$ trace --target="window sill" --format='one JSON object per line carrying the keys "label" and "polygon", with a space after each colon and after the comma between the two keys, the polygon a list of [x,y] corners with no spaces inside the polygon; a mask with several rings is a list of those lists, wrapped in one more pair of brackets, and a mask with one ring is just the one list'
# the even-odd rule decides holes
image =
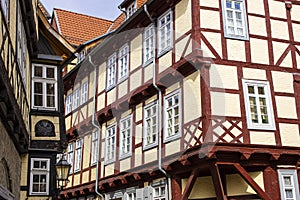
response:
{"label": "window sill", "polygon": [[181,138],[181,134],[179,132],[178,134],[171,136],[166,138],[165,136],[164,141],[164,143],[166,143],[174,141],[180,138]]}
{"label": "window sill", "polygon": [[165,49],[160,52],[159,52],[157,57],[159,58],[163,56],[168,53],[168,52],[172,50],[172,47],[169,47]]}
{"label": "window sill", "polygon": [[145,67],[143,68],[150,66],[152,63],[153,65],[153,59],[155,58],[152,58],[143,63],[142,67]]}
{"label": "window sill", "polygon": [[104,161],[104,165],[109,165],[114,163],[115,162],[115,158],[114,160],[110,160]]}
{"label": "window sill", "polygon": [[158,143],[156,142],[152,144],[143,145],[143,151],[146,151],[154,148],[157,147]]}
{"label": "window sill", "polygon": [[129,153],[121,155],[120,153],[119,161],[120,160],[121,160],[131,157],[132,153],[131,152]]}
{"label": "window sill", "polygon": [[236,40],[249,41],[249,36],[248,35],[246,36],[232,35],[226,35],[225,33],[224,37],[227,39],[232,39]]}
{"label": "window sill", "polygon": [[116,86],[117,85],[114,85],[110,86],[106,88],[106,92],[108,92],[115,88]]}

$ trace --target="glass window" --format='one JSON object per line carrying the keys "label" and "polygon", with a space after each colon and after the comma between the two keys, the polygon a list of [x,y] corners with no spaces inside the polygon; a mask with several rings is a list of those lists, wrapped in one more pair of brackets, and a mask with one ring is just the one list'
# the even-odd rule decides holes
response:
{"label": "glass window", "polygon": [[73,173],[73,169],[74,153],[74,143],[70,143],[68,144],[67,153],[67,160],[69,164],[71,164],[70,174],[71,173]]}
{"label": "glass window", "polygon": [[92,165],[96,164],[98,156],[99,147],[98,142],[98,132],[96,131],[92,133],[92,142],[91,149],[92,147],[91,152],[92,152],[91,155],[92,153],[91,158],[91,165]]}
{"label": "glass window", "polygon": [[161,54],[162,54],[168,51],[172,48],[173,42],[173,36],[172,17],[172,13],[170,10],[168,11],[158,19],[158,53]]}
{"label": "glass window", "polygon": [[126,10],[127,12],[126,13],[127,19],[135,13],[136,9],[135,2],[134,2],[128,6]]}
{"label": "glass window", "polygon": [[148,64],[149,62],[153,60],[154,54],[154,27],[152,24],[146,28],[144,32],[143,39],[144,37],[143,43],[144,41],[143,48],[143,60],[144,64]]}
{"label": "glass window", "polygon": [[82,139],[80,139],[76,141],[75,159],[74,162],[74,172],[76,172],[80,170],[81,169],[82,155]]}
{"label": "glass window", "polygon": [[223,12],[223,18],[225,34],[225,37],[240,39],[248,39],[248,31],[246,17],[245,1],[243,0],[222,0]]}
{"label": "glass window", "polygon": [[179,90],[174,92],[166,96],[164,100],[164,106],[165,112],[164,110],[165,123],[164,127],[165,141],[175,139],[179,137],[181,133],[180,129],[181,125],[181,99]]}
{"label": "glass window", "polygon": [[280,169],[278,170],[279,178],[279,182],[281,195],[281,199],[284,200],[296,200],[300,199],[298,181],[297,174],[296,170],[284,169]]}
{"label": "glass window", "polygon": [[116,125],[111,125],[113,126],[108,127],[106,131],[106,139],[105,146],[106,144],[105,153],[105,164],[107,164],[111,163],[115,161],[116,145]]}
{"label": "glass window", "polygon": [[127,44],[120,48],[119,53],[119,57],[118,74],[118,80],[121,81],[128,77],[129,55],[129,47]]}
{"label": "glass window", "polygon": [[33,103],[32,107],[34,108],[43,109],[49,109],[53,110],[57,109],[57,74],[56,67],[52,66],[44,65],[33,65],[32,72],[32,80],[33,84],[32,85],[32,99]]}
{"label": "glass window", "polygon": [[34,158],[32,158],[31,160],[31,164],[30,183],[30,194],[33,195],[48,195],[49,193],[49,184],[50,164],[50,159]]}
{"label": "glass window", "polygon": [[65,113],[67,114],[71,112],[72,110],[72,94],[69,94],[66,98],[66,102],[65,107],[66,105]]}
{"label": "glass window", "polygon": [[132,139],[131,138],[132,120],[131,116],[129,116],[125,118],[120,120],[120,158],[126,157],[131,155],[131,149],[132,145],[131,143]]}
{"label": "glass window", "polygon": [[74,90],[73,95],[73,109],[75,109],[79,106],[80,100],[79,102],[80,98],[80,93],[79,88],[78,88]]}
{"label": "glass window", "polygon": [[157,102],[155,102],[149,105],[144,108],[144,125],[143,123],[144,129],[144,137],[143,139],[144,149],[146,149],[157,145],[158,133],[157,127],[158,127],[158,110]]}
{"label": "glass window", "polygon": [[275,127],[272,106],[272,104],[270,96],[270,92],[269,83],[265,81],[257,81],[243,80],[243,85],[245,98],[245,102],[247,118],[248,128],[259,129],[274,129]]}
{"label": "glass window", "polygon": [[115,86],[116,82],[116,54],[114,54],[108,58],[107,65],[107,79],[106,88],[107,90],[110,89]]}
{"label": "glass window", "polygon": [[81,89],[81,104],[85,103],[88,99],[88,82],[86,82],[82,84]]}

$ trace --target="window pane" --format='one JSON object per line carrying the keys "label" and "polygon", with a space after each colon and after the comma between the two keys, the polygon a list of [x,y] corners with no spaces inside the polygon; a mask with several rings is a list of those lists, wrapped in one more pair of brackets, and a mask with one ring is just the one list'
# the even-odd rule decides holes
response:
{"label": "window pane", "polygon": [[54,68],[47,68],[46,71],[46,77],[49,78],[55,78],[54,73]]}
{"label": "window pane", "polygon": [[55,107],[55,97],[53,96],[47,96],[47,107]]}
{"label": "window pane", "polygon": [[291,186],[292,185],[291,178],[290,176],[286,176],[282,178],[284,179],[284,185],[287,186]]}
{"label": "window pane", "polygon": [[258,93],[262,95],[264,95],[265,94],[264,87],[258,87]]}
{"label": "window pane", "polygon": [[39,168],[39,161],[34,161],[33,168]]}
{"label": "window pane", "polygon": [[42,94],[43,92],[43,90],[42,83],[35,82],[34,85],[34,93]]}
{"label": "window pane", "polygon": [[293,199],[293,190],[291,189],[285,189],[286,197],[286,198],[290,198]]}
{"label": "window pane", "polygon": [[254,94],[254,86],[248,86],[248,93],[250,94]]}
{"label": "window pane", "polygon": [[47,94],[54,94],[54,84],[47,84]]}
{"label": "window pane", "polygon": [[226,6],[227,8],[231,8],[232,6],[232,2],[230,1],[226,1]]}
{"label": "window pane", "polygon": [[241,4],[239,2],[235,2],[235,8],[236,10],[240,10],[241,8]]}
{"label": "window pane", "polygon": [[37,77],[42,77],[43,75],[42,74],[43,68],[41,67],[36,66],[34,69],[34,76]]}
{"label": "window pane", "polygon": [[43,96],[41,95],[34,95],[34,105],[37,106],[43,106]]}

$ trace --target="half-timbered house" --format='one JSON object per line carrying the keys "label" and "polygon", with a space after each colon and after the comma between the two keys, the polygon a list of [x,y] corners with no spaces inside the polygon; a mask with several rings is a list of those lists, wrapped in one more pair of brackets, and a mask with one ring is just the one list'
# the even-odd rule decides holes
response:
{"label": "half-timbered house", "polygon": [[150,0],[143,2],[136,0],[125,0],[119,7],[126,14],[125,20],[121,25],[86,56],[76,74],[71,72],[66,76],[73,77],[73,85],[65,88],[65,117],[68,145],[66,153],[69,162],[73,164],[68,184],[65,190],[60,193],[60,199],[148,199],[152,200],[223,199],[251,199],[278,200],[299,199],[300,113],[299,103],[300,75],[299,71],[300,59],[300,2],[295,0]]}

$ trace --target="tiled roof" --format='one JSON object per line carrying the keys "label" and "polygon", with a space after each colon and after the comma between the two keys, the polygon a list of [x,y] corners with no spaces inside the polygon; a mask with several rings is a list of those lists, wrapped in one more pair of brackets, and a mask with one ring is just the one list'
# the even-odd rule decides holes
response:
{"label": "tiled roof", "polygon": [[[60,9],[54,8],[55,15],[57,22],[58,29],[60,33],[67,41],[76,46],[78,46],[83,43],[99,36],[106,33],[112,23],[112,21],[82,14],[72,12]],[[52,21],[52,25],[55,26],[55,22]]]}
{"label": "tiled roof", "polygon": [[125,14],[123,13],[121,14],[114,20],[113,24],[110,29],[110,31],[116,30],[118,27],[122,25],[122,24],[125,20]]}

